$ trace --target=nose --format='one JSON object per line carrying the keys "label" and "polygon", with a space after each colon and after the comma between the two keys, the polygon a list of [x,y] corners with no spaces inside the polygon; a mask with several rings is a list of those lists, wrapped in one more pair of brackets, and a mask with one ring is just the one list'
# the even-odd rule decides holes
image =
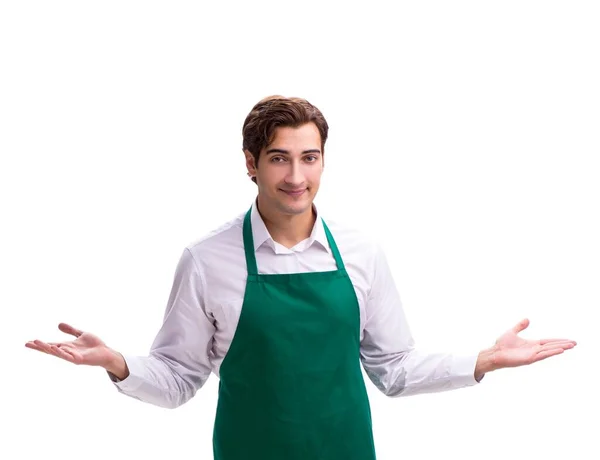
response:
{"label": "nose", "polygon": [[290,162],[290,166],[287,176],[286,174],[285,182],[290,185],[296,186],[300,186],[305,183],[305,178],[302,169],[301,164],[297,161]]}

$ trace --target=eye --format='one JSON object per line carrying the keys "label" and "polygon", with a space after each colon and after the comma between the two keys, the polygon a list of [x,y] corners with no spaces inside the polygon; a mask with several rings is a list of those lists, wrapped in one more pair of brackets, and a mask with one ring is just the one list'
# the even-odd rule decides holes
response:
{"label": "eye", "polygon": [[310,162],[314,162],[317,161],[318,157],[315,155],[307,155],[305,158],[306,160]]}
{"label": "eye", "polygon": [[278,163],[286,160],[285,159],[285,158],[278,156],[280,157],[274,157],[270,159],[270,162],[274,163]]}

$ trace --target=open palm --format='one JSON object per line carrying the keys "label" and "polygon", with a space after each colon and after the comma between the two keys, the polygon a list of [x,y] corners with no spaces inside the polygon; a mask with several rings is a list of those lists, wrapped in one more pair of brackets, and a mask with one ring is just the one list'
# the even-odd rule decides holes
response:
{"label": "open palm", "polygon": [[576,341],[565,339],[553,339],[527,340],[517,335],[529,326],[529,319],[524,319],[497,339],[494,348],[494,360],[495,366],[499,368],[508,367],[514,367],[531,364],[549,357],[560,354],[576,345]]}
{"label": "open palm", "polygon": [[94,335],[88,332],[83,332],[65,323],[60,323],[58,327],[62,332],[72,335],[77,338],[71,341],[47,343],[39,340],[35,340],[25,343],[26,347],[46,353],[61,358],[78,365],[103,366],[111,359],[111,351],[101,339]]}

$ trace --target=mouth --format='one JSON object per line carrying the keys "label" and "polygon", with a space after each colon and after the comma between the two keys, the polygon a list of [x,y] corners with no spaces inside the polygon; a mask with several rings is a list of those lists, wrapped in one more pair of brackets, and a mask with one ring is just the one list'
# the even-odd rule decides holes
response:
{"label": "mouth", "polygon": [[279,189],[283,192],[292,197],[298,197],[302,195],[307,189],[303,188],[305,189],[293,190],[287,190]]}

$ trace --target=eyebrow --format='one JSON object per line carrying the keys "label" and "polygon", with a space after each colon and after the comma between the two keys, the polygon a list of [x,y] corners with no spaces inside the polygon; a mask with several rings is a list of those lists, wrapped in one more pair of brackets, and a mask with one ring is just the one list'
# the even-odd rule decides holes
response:
{"label": "eyebrow", "polygon": [[[266,154],[278,153],[281,154],[289,154],[289,151],[282,149],[270,149],[266,151]],[[303,150],[302,154],[313,153],[320,153],[322,152],[318,149],[311,149],[307,150]]]}

